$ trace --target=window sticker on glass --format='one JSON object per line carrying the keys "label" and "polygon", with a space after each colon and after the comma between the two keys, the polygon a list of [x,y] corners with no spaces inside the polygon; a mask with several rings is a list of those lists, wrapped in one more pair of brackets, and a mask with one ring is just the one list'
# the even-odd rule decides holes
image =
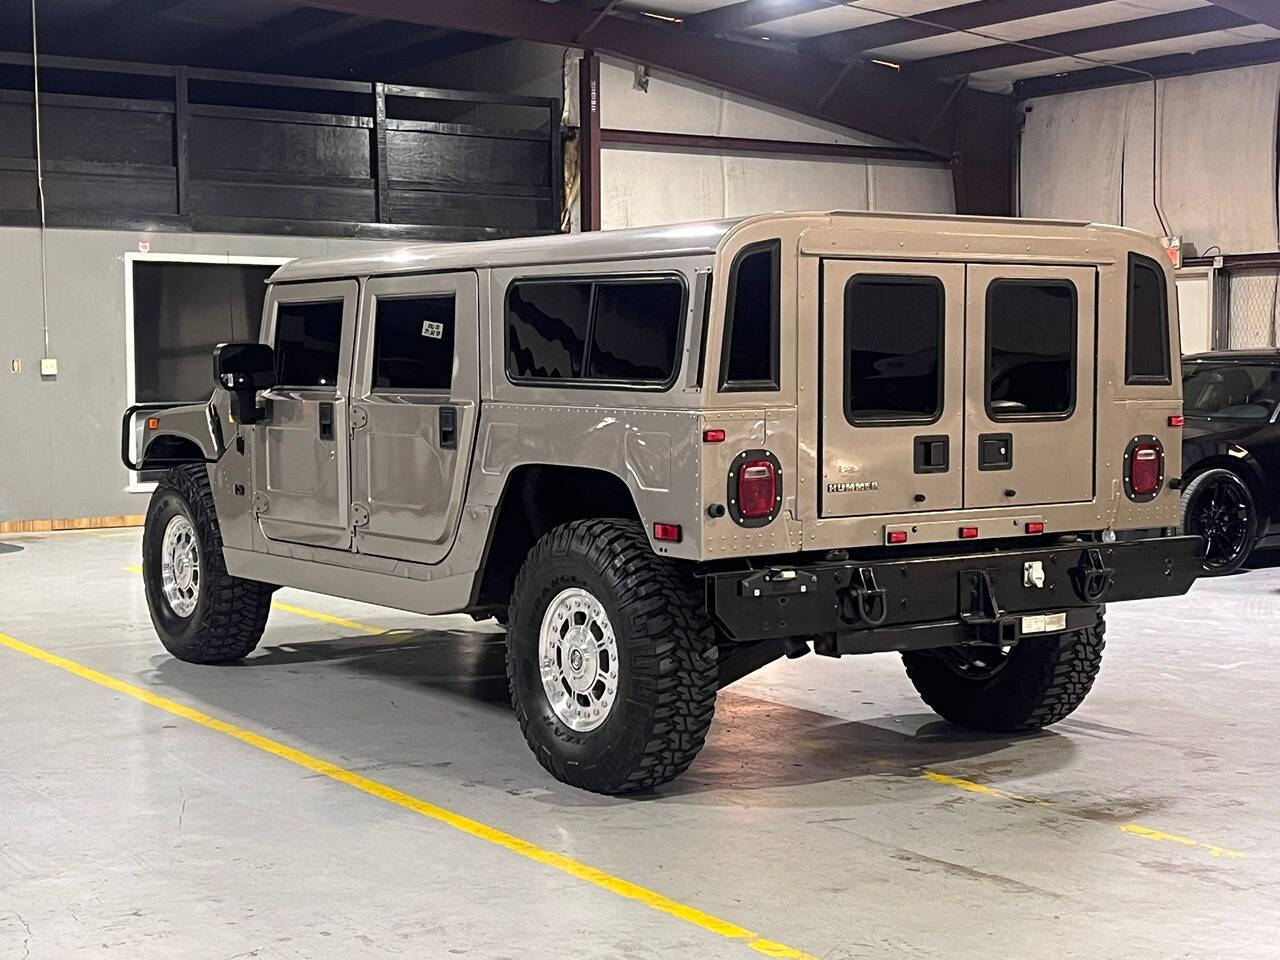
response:
{"label": "window sticker on glass", "polygon": [[422,329],[422,336],[437,340],[442,339],[444,331],[444,327],[443,323],[428,320],[423,322]]}

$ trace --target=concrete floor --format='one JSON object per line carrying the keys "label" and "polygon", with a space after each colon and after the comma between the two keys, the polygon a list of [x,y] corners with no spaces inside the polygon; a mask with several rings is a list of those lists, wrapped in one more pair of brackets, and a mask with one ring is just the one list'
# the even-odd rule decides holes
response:
{"label": "concrete floor", "polygon": [[[280,591],[276,602],[359,622],[345,627],[277,608],[258,653],[242,666],[201,669],[168,658],[151,631],[139,578],[137,531],[15,536],[0,546],[0,633],[153,691],[645,887],[823,960],[908,957],[1275,958],[1280,952],[1280,752],[1275,745],[1280,701],[1275,639],[1280,621],[1280,568],[1265,567],[1198,585],[1188,597],[1112,607],[1105,669],[1086,706],[1049,732],[1021,740],[966,735],[926,712],[892,655],[778,663],[723,693],[708,746],[687,776],[647,799],[606,799],[551,781],[527,751],[506,701],[500,632],[460,617],[428,619],[295,591]],[[0,959],[91,958],[526,958],[759,957],[744,941],[728,939],[307,770],[28,656],[0,647]]]}

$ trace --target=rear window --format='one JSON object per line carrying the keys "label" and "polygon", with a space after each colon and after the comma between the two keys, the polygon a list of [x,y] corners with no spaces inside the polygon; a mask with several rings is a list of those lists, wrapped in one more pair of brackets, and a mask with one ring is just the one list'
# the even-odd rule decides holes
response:
{"label": "rear window", "polygon": [[568,385],[659,386],[671,383],[676,373],[685,310],[686,286],[680,275],[516,281],[509,289],[507,304],[508,376],[515,382],[560,382]]}
{"label": "rear window", "polygon": [[275,331],[276,381],[281,386],[336,389],[344,302],[340,300],[305,303],[278,303],[276,310]]}
{"label": "rear window", "polygon": [[934,278],[858,276],[850,280],[845,291],[845,342],[846,418],[852,423],[913,421],[930,422],[937,419],[942,410],[942,374],[940,362],[944,327],[944,292],[941,282]]}
{"label": "rear window", "polygon": [[988,287],[987,310],[986,402],[989,416],[995,420],[1066,418],[1074,408],[1076,358],[1077,304],[1075,287],[1070,282],[1055,280],[996,280]]}
{"label": "rear window", "polygon": [[779,390],[779,367],[780,241],[774,240],[748,246],[738,254],[730,270],[728,299],[719,388],[724,391]]}
{"label": "rear window", "polygon": [[1265,421],[1272,417],[1280,400],[1280,366],[1235,362],[1191,361],[1183,366],[1184,414],[1194,418]]}
{"label": "rear window", "polygon": [[402,390],[448,391],[451,386],[454,352],[455,302],[454,295],[418,298],[379,298],[376,302],[374,325],[374,389],[379,391]]}
{"label": "rear window", "polygon": [[1126,384],[1171,384],[1168,303],[1165,275],[1159,264],[1145,257],[1131,255],[1129,261],[1128,294],[1126,336]]}

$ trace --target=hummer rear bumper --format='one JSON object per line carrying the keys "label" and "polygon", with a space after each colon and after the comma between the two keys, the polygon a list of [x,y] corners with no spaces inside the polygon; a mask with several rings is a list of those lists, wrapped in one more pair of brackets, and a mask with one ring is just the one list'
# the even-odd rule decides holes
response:
{"label": "hummer rear bumper", "polygon": [[1200,537],[1178,536],[1110,543],[1077,543],[1006,549],[960,555],[799,564],[711,574],[707,576],[708,607],[727,639],[741,643],[790,638],[813,640],[816,652],[834,655],[893,650],[923,649],[966,643],[1013,643],[1024,635],[1052,633],[1093,624],[1103,603],[1184,594],[1200,573],[1203,542]]}

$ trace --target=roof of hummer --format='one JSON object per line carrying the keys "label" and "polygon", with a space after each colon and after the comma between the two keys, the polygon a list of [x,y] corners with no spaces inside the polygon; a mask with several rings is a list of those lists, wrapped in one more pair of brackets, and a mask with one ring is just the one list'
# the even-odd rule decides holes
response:
{"label": "roof of hummer", "polygon": [[874,212],[829,211],[784,213],[628,229],[484,241],[423,243],[377,249],[349,255],[297,259],[281,266],[269,280],[278,282],[510,266],[714,254],[724,238],[739,225],[773,219],[809,218],[854,219],[892,221],[932,221],[942,225],[988,226],[995,233],[1010,233],[1040,227],[1114,230],[1130,233],[1134,231],[1082,222],[928,214],[897,214]]}

